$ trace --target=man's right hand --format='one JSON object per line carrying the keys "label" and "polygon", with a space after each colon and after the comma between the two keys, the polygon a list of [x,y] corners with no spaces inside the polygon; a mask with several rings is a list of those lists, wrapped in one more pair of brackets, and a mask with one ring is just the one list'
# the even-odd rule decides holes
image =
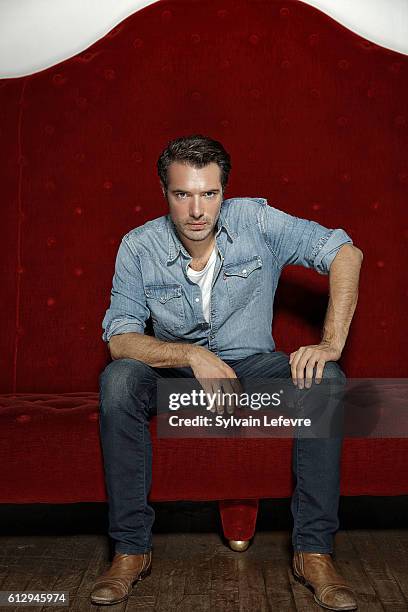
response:
{"label": "man's right hand", "polygon": [[[221,393],[234,393],[238,395],[242,392],[242,388],[234,370],[216,355],[203,347],[191,345],[191,349],[189,358],[190,366],[194,373],[195,378],[198,380],[206,393],[214,394]],[[234,399],[230,403],[227,397],[225,403],[215,403],[211,411],[220,414],[224,414],[224,405],[229,415],[233,413],[238,404]]]}

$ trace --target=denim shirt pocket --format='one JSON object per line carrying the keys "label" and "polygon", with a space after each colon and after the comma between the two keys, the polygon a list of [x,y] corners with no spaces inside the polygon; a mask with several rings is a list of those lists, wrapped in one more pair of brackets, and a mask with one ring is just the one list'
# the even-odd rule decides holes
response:
{"label": "denim shirt pocket", "polygon": [[262,283],[262,260],[260,256],[255,256],[233,263],[225,264],[224,269],[223,278],[226,283],[230,304],[232,308],[242,308],[248,305],[254,297],[260,292]]}
{"label": "denim shirt pocket", "polygon": [[151,284],[145,286],[144,290],[148,307],[150,311],[152,320],[154,327],[158,326],[164,329],[171,330],[177,330],[184,326],[185,314],[183,300],[183,293],[181,285],[177,284]]}

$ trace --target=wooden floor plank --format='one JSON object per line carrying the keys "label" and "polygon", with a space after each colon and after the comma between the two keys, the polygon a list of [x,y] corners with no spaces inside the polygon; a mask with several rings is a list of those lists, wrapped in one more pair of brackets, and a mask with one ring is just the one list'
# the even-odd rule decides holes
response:
{"label": "wooden floor plank", "polygon": [[355,554],[350,554],[349,558],[336,559],[336,565],[339,571],[354,589],[358,602],[359,612],[379,612],[384,610],[378,595],[365,571],[362,561],[359,556],[358,549],[354,544],[357,531],[346,531],[343,535],[349,539],[350,545],[354,548]]}
{"label": "wooden floor plank", "polygon": [[[24,540],[16,539],[11,550],[14,551],[10,555],[10,561],[16,560],[16,563],[10,563],[8,575],[3,582],[2,587],[2,591],[16,591],[20,592],[47,591],[50,582],[50,578],[47,571],[47,560],[45,555],[48,546],[52,546],[52,542],[40,538],[36,540],[35,544],[36,552],[36,556],[28,556],[32,549],[29,543],[30,538],[26,536]],[[8,612],[20,612],[22,607],[18,605],[14,607],[7,607]],[[40,612],[43,606],[41,604],[37,606],[28,606],[32,612]]]}
{"label": "wooden floor plank", "polygon": [[273,611],[280,612],[291,612],[296,610],[295,604],[291,587],[290,576],[290,562],[289,558],[283,560],[279,558],[267,562],[263,562],[262,566],[268,603]]}
{"label": "wooden floor plank", "polygon": [[239,600],[241,612],[252,612],[256,610],[260,612],[268,612],[269,606],[266,591],[264,578],[260,562],[254,560],[247,556],[241,555],[238,560],[239,584]]}
{"label": "wooden floor plank", "polygon": [[211,575],[211,562],[207,558],[201,561],[195,557],[186,569],[186,580],[184,593],[187,595],[204,595],[210,591],[212,586]]}
{"label": "wooden floor plank", "polygon": [[156,608],[157,612],[167,612],[171,610],[177,610],[179,605],[181,605],[184,598],[185,583],[186,579],[185,563],[181,560],[163,560],[156,602]]}
{"label": "wooden floor plank", "polygon": [[81,575],[78,579],[78,585],[74,596],[80,598],[89,597],[94,581],[109,565],[109,563],[107,547],[102,545],[99,541],[94,547],[90,548],[88,558],[85,562],[83,571]]}
{"label": "wooden floor plank", "polygon": [[239,612],[240,608],[239,601],[239,594],[238,590],[227,590],[223,592],[219,592],[212,590],[209,595],[210,608],[211,612]]}
{"label": "wooden floor plank", "polygon": [[235,553],[234,556],[215,555],[210,561],[211,581],[211,590],[216,594],[214,595],[220,594],[226,591],[232,591],[238,593],[239,586],[238,575],[238,562],[240,553]]}
{"label": "wooden floor plank", "polygon": [[365,572],[382,605],[385,610],[400,610],[406,608],[406,600],[404,595],[386,563],[381,555],[376,543],[369,530],[357,530],[354,532],[350,532],[350,537],[357,552]]}
{"label": "wooden floor plank", "polygon": [[406,602],[406,607],[408,610],[408,550],[406,545],[400,536],[402,532],[394,531],[377,530],[379,531],[370,531],[371,535],[377,546],[379,552],[392,575],[398,584]]}
{"label": "wooden floor plank", "polygon": [[233,551],[228,550],[224,547],[226,555],[217,547],[216,547],[214,556],[209,560],[210,570],[211,589],[209,593],[210,609],[215,612],[231,612],[239,610],[239,591],[238,564],[239,552],[234,555],[229,555]]}

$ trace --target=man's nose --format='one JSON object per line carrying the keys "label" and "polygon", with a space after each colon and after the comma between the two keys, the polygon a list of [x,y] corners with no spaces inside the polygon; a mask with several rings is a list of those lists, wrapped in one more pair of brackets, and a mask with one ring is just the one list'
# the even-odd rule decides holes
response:
{"label": "man's nose", "polygon": [[197,195],[192,198],[192,200],[190,208],[190,216],[194,218],[200,218],[203,214],[203,208],[201,200],[200,195]]}

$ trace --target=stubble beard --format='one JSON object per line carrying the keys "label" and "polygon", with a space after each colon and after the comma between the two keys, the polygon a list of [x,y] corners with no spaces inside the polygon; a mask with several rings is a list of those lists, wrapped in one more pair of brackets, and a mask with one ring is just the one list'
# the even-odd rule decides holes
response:
{"label": "stubble beard", "polygon": [[215,233],[215,227],[217,223],[218,219],[220,215],[220,210],[216,217],[211,221],[207,219],[201,220],[211,225],[204,227],[203,230],[192,230],[188,228],[187,222],[182,223],[176,225],[177,231],[182,235],[190,240],[195,241],[202,241],[208,238],[210,235]]}
{"label": "stubble beard", "polygon": [[214,233],[214,228],[215,224],[214,223],[210,225],[212,226],[207,226],[201,230],[192,230],[187,227],[189,226],[184,225],[178,229],[184,236],[190,240],[195,241],[202,241],[206,239],[210,234]]}

